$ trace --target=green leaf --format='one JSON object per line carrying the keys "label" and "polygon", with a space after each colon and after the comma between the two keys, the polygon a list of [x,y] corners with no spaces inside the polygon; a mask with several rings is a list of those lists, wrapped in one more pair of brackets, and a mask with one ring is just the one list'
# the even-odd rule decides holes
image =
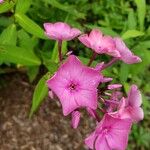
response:
{"label": "green leaf", "polygon": [[25,30],[21,29],[22,30],[18,31],[18,42],[20,47],[23,47],[30,50],[34,50],[33,49],[38,43],[38,39],[34,37],[30,37],[29,35]]}
{"label": "green leaf", "polygon": [[46,96],[48,93],[48,88],[46,84],[46,79],[47,81],[48,74],[47,74],[43,76],[39,81],[35,88],[32,100],[32,106],[31,108],[29,117],[31,118],[34,112],[36,112],[38,108],[43,101]]}
{"label": "green leaf", "polygon": [[[58,43],[56,40],[52,53],[51,61],[52,60],[57,63],[59,62],[58,55]],[[67,51],[67,41],[63,41],[62,44],[62,54],[64,55]]]}
{"label": "green leaf", "polygon": [[13,45],[15,46],[16,45],[17,37],[16,25],[14,24],[13,24],[9,26],[5,29],[3,31],[0,36],[0,44]]}
{"label": "green leaf", "polygon": [[40,65],[41,62],[40,61],[38,57],[31,51],[23,48],[10,45],[0,45],[0,57],[2,62],[7,62],[19,64],[30,66],[36,65]]}
{"label": "green leaf", "polygon": [[129,66],[126,64],[122,63],[120,69],[120,74],[119,72],[120,78],[120,80],[122,84],[127,81],[127,80],[129,73]]}
{"label": "green leaf", "polygon": [[15,3],[11,1],[9,2],[5,2],[1,4],[0,5],[0,14],[8,11],[14,7]]}
{"label": "green leaf", "polygon": [[31,1],[33,0],[18,0],[16,6],[16,13],[22,13],[23,14],[27,12],[31,4]]}
{"label": "green leaf", "polygon": [[41,30],[43,29],[32,20],[25,15],[23,14],[16,13],[15,16],[17,22],[18,20],[19,25],[25,30],[31,34],[39,38],[43,39],[47,39],[47,38],[44,34],[44,30]]}
{"label": "green leaf", "polygon": [[146,1],[144,0],[135,0],[135,2],[137,6],[138,19],[140,27],[140,30],[143,31],[144,29],[144,23],[146,12]]}
{"label": "green leaf", "polygon": [[127,39],[137,37],[145,35],[143,34],[145,33],[137,30],[129,30],[127,31],[122,35],[122,39],[125,39],[123,40]]}
{"label": "green leaf", "polygon": [[132,10],[131,8],[128,14],[128,28],[131,29],[136,29],[137,22],[133,8]]}
{"label": "green leaf", "polygon": [[27,67],[27,74],[29,78],[30,82],[34,82],[33,81],[36,77],[39,71],[39,66],[31,66]]}
{"label": "green leaf", "polygon": [[46,0],[46,2],[52,6],[57,8],[61,10],[71,14],[77,17],[77,18],[81,18],[84,19],[85,18],[85,14],[79,12],[74,8],[75,7],[71,5],[67,5],[59,3],[57,0]]}

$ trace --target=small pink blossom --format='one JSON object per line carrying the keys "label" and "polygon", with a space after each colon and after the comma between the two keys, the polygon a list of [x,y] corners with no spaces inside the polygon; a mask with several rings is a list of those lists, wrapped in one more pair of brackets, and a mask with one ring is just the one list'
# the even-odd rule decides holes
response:
{"label": "small pink blossom", "polygon": [[88,34],[84,34],[79,37],[79,39],[83,44],[89,48],[90,48],[96,52],[96,53],[100,54],[104,54],[104,53],[112,56],[119,57],[120,57],[120,56],[119,52],[114,48],[116,48],[115,45],[113,38],[109,36],[103,36],[102,32],[97,29],[93,29],[90,33],[88,36]]}
{"label": "small pink blossom", "polygon": [[88,107],[95,110],[97,107],[97,88],[99,84],[103,77],[100,75],[98,71],[92,68],[86,66],[82,64],[78,58],[73,55],[70,55],[65,63],[62,65],[60,67],[53,77],[47,81],[48,86],[58,97],[62,105],[63,110],[63,114],[66,116],[67,115],[76,109],[80,107]]}
{"label": "small pink blossom", "polygon": [[126,98],[122,98],[120,107],[118,113],[120,117],[120,118],[124,119],[125,118],[129,118],[133,120],[135,122],[137,122],[143,119],[144,117],[144,113],[142,108],[140,107],[142,103],[142,99],[141,94],[136,85],[132,85],[131,89],[130,90],[127,98],[125,99]]}
{"label": "small pink blossom", "polygon": [[73,111],[71,115],[72,115],[72,119],[71,124],[74,129],[76,129],[77,128],[80,121],[80,119],[81,115],[79,111]]}
{"label": "small pink blossom", "polygon": [[79,29],[75,28],[71,28],[68,24],[62,22],[58,22],[56,23],[44,23],[45,33],[50,39],[57,40],[64,40],[68,41],[71,40],[81,34],[81,31]]}
{"label": "small pink blossom", "polygon": [[124,42],[123,42],[121,38],[116,37],[115,39],[114,37],[115,45],[116,43],[116,48],[120,54],[120,55],[119,59],[128,64],[131,64],[141,62],[141,58],[140,58],[132,53],[127,47]]}
{"label": "small pink blossom", "polygon": [[125,150],[127,145],[128,139],[128,135],[130,131],[132,123],[130,119],[124,119],[114,118],[111,116],[107,114],[105,114],[104,118],[99,123],[97,126],[96,130],[87,138],[85,139],[85,143],[89,148],[99,150],[113,150],[111,149],[118,150]]}
{"label": "small pink blossom", "polygon": [[109,90],[121,88],[123,86],[120,84],[111,84],[107,86],[109,87],[108,88]]}
{"label": "small pink blossom", "polygon": [[0,0],[0,4],[4,2],[4,0]]}

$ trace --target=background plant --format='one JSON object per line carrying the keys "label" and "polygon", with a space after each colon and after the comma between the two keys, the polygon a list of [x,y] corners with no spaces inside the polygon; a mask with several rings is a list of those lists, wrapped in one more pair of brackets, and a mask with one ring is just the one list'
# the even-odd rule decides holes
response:
{"label": "background plant", "polygon": [[[149,113],[150,106],[149,102],[150,96],[150,77],[149,79],[150,71],[149,67],[150,61],[150,2],[145,0],[108,0],[102,1],[96,0],[78,0],[74,1],[58,0],[14,0],[5,0],[4,4],[0,4],[0,65],[1,63],[0,73],[2,74],[13,71],[25,71],[29,78],[30,82],[34,81],[38,73],[43,78],[38,82],[33,95],[33,103],[31,113],[35,112],[47,94],[47,88],[44,81],[57,69],[58,58],[57,55],[57,44],[52,41],[48,40],[44,34],[43,25],[44,22],[51,22],[64,21],[83,31],[90,31],[93,27],[100,28],[105,34],[109,34],[113,36],[121,35],[129,47],[136,54],[142,58],[143,62],[135,65],[129,65],[122,63],[118,63],[105,71],[105,75],[111,76],[116,78],[115,82],[120,81],[124,86],[124,90],[128,91],[130,83],[135,83],[140,87],[143,94],[143,103],[145,114],[145,120],[141,123],[137,125],[134,125],[130,142],[129,149],[148,149],[149,147],[149,119],[150,114]],[[73,50],[74,54],[77,54],[84,63],[87,63],[91,55],[91,51],[87,50],[79,41],[74,41],[72,42],[65,42],[63,45],[63,51],[64,55],[68,50]],[[99,57],[101,58],[97,58],[98,63],[101,60],[109,61],[109,57],[103,56]],[[44,67],[43,71],[41,73],[40,69]],[[48,70],[49,73],[45,75]],[[74,46],[78,44],[78,47]]]}

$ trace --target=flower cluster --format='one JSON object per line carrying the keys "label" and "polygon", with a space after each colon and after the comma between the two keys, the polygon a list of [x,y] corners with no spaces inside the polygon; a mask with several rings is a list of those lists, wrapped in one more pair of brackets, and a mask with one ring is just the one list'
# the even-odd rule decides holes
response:
{"label": "flower cluster", "polygon": [[[124,63],[131,64],[140,62],[141,60],[138,56],[134,55],[127,47],[121,38],[103,35],[103,33],[97,29],[93,29],[89,34],[82,34],[81,31],[75,28],[71,28],[68,24],[60,22],[52,24],[53,23],[45,23],[44,26],[45,30],[45,34],[51,39],[58,41],[58,49],[60,64],[60,66],[57,71],[47,82],[47,84],[50,90],[49,94],[51,98],[53,93],[59,98],[62,108],[64,116],[71,115],[72,119],[71,123],[73,128],[77,128],[80,121],[80,114],[81,108],[85,108],[90,116],[96,120],[97,126],[95,130],[85,139],[85,143],[90,149],[103,150],[125,150],[127,146],[128,138],[132,124],[139,121],[143,119],[144,115],[143,111],[141,107],[142,101],[141,95],[136,85],[132,85],[127,97],[123,97],[123,94],[120,89],[123,86],[120,84],[111,84],[112,78],[105,77],[102,73],[102,71],[113,64],[117,61],[122,60]],[[79,41],[83,43],[87,47],[93,50],[93,55],[87,65],[82,64],[82,62],[74,55],[69,54],[67,59],[63,60],[61,49],[62,42],[71,40],[78,36]],[[95,67],[90,67],[97,54],[104,54],[109,55],[113,57],[111,61],[107,63],[102,62],[97,64]],[[101,88],[101,84],[107,82],[107,86],[105,88]],[[102,113],[103,117],[101,120],[99,114]]]}

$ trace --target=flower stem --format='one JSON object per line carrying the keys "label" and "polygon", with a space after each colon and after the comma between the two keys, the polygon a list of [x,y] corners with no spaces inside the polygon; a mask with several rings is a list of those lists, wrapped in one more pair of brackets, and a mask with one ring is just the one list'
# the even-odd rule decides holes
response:
{"label": "flower stem", "polygon": [[114,64],[114,63],[118,61],[118,58],[113,58],[111,61],[104,65],[103,66],[101,70],[103,70],[109,67]]}
{"label": "flower stem", "polygon": [[62,40],[58,40],[58,47],[59,59],[60,64],[62,61]]}
{"label": "flower stem", "polygon": [[89,61],[87,65],[90,66],[94,60],[97,54],[94,52],[93,53],[90,60]]}

